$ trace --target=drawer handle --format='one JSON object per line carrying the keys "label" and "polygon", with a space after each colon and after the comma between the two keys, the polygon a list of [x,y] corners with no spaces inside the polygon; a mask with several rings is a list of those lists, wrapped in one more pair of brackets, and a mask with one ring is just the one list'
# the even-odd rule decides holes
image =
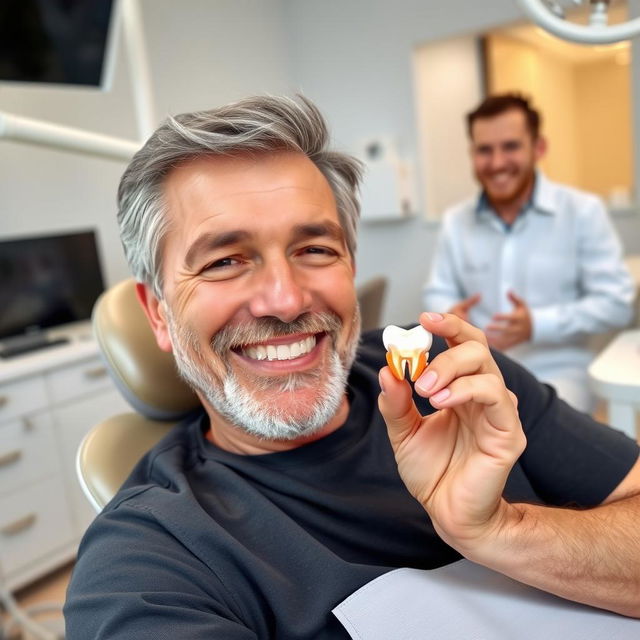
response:
{"label": "drawer handle", "polygon": [[5,407],[9,402],[9,397],[7,396],[0,396],[0,408]]}
{"label": "drawer handle", "polygon": [[96,379],[101,378],[107,375],[107,368],[100,366],[102,367],[97,367],[90,369],[85,370],[84,374],[85,378],[90,379]]}
{"label": "drawer handle", "polygon": [[0,533],[6,536],[13,536],[27,529],[33,525],[37,519],[36,514],[32,513],[4,526],[0,529]]}
{"label": "drawer handle", "polygon": [[8,466],[16,462],[21,459],[22,455],[22,450],[14,450],[0,456],[0,467]]}

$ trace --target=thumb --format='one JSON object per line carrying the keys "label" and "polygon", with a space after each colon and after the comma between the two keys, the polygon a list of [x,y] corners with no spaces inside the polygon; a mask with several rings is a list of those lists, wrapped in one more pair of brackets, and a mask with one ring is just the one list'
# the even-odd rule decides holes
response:
{"label": "thumb", "polygon": [[475,294],[465,299],[462,304],[465,311],[467,311],[478,303],[481,297],[482,296],[478,293]]}
{"label": "thumb", "polygon": [[509,291],[507,295],[509,299],[514,305],[518,307],[525,306],[525,304],[524,299],[520,298],[515,292],[511,291]]}
{"label": "thumb", "polygon": [[380,370],[379,379],[382,391],[378,399],[378,406],[387,426],[391,443],[394,449],[407,437],[415,431],[422,418],[413,400],[410,384],[405,380],[398,380],[387,366]]}

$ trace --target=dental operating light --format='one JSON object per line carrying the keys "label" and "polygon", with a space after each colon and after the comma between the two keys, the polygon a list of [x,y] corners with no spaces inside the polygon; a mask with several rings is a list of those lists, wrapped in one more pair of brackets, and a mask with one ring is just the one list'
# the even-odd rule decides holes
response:
{"label": "dental operating light", "polygon": [[[611,0],[585,0],[591,9],[588,24],[584,25],[573,23],[565,19],[565,13],[564,8],[558,0],[515,0],[529,18],[540,27],[562,39],[582,44],[609,44],[629,39],[640,35],[640,18],[635,18],[618,24],[608,25],[608,11]],[[573,5],[581,5],[586,3],[582,0],[573,0]]]}

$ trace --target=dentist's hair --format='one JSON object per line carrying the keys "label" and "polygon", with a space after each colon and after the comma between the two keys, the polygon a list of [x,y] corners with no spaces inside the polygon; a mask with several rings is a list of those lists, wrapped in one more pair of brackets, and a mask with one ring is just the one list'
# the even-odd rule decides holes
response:
{"label": "dentist's hair", "polygon": [[316,106],[305,97],[255,96],[225,106],[207,111],[189,113],[167,118],[135,155],[122,176],[118,191],[118,219],[121,239],[128,262],[135,279],[150,286],[157,297],[162,300],[162,248],[169,224],[164,196],[164,182],[171,170],[190,160],[208,155],[226,156],[246,152],[257,154],[281,151],[303,152],[318,168],[327,180],[335,198],[340,223],[344,232],[349,253],[355,257],[357,227],[360,211],[358,192],[362,171],[361,163],[352,156],[328,149],[329,135],[325,121]]}
{"label": "dentist's hair", "polygon": [[539,137],[542,121],[540,113],[531,106],[531,102],[528,98],[521,94],[516,92],[491,95],[487,97],[472,111],[468,113],[466,117],[467,123],[467,131],[470,138],[472,139],[473,125],[476,120],[483,119],[489,119],[497,116],[509,111],[521,111],[524,115],[527,128],[534,141]]}

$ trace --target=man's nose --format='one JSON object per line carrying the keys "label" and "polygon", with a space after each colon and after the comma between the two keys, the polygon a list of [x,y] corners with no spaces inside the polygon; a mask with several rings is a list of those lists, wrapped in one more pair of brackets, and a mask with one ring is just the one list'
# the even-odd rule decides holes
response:
{"label": "man's nose", "polygon": [[495,171],[501,169],[506,165],[508,157],[506,153],[500,150],[495,150],[490,157],[490,165],[491,169]]}
{"label": "man's nose", "polygon": [[311,293],[306,287],[301,274],[297,273],[295,267],[284,258],[261,266],[259,277],[255,278],[254,289],[249,305],[250,311],[254,317],[275,317],[284,322],[291,322],[303,313],[308,312],[311,306]]}
{"label": "man's nose", "polygon": [[493,171],[500,169],[504,166],[506,158],[502,151],[494,151],[491,155],[489,159],[489,165]]}

